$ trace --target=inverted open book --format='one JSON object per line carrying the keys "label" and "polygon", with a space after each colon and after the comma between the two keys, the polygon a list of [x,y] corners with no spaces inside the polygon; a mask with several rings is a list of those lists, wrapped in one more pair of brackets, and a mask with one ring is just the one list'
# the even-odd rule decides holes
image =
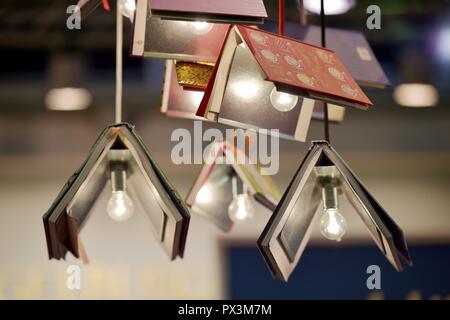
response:
{"label": "inverted open book", "polygon": [[230,231],[233,226],[233,222],[228,215],[228,207],[233,199],[233,178],[239,189],[243,190],[266,209],[265,211],[272,212],[275,208],[278,201],[281,195],[270,177],[261,175],[256,164],[250,164],[246,154],[229,143],[218,141],[212,143],[209,147],[208,155],[187,196],[186,203],[191,207],[191,211],[198,214],[211,221],[222,230],[226,232]]}
{"label": "inverted open book", "polygon": [[49,258],[64,259],[68,250],[77,258],[82,254],[82,249],[79,245],[79,233],[87,221],[92,208],[98,197],[108,184],[113,161],[123,160],[126,162],[127,184],[127,190],[132,198],[138,203],[140,211],[145,212],[149,219],[156,238],[171,259],[183,256],[190,217],[189,212],[182,200],[161,171],[132,126],[125,123],[108,126],[101,134],[91,149],[85,161],[75,173],[69,179],[48,211],[44,214],[43,218],[48,248]]}
{"label": "inverted open book", "polygon": [[258,245],[271,271],[276,278],[286,281],[296,267],[307,244],[313,227],[316,223],[319,213],[319,207],[322,201],[322,191],[319,182],[320,178],[326,177],[334,180],[338,188],[347,198],[365,224],[373,240],[388,260],[398,272],[403,270],[406,265],[413,265],[403,232],[358,179],[339,155],[327,142],[315,141],[304,159],[260,237],[258,241]]}
{"label": "inverted open book", "polygon": [[230,0],[226,1],[206,0],[137,0],[133,37],[131,48],[131,55],[192,61],[215,62],[230,23],[260,24],[267,15],[262,0]]}
{"label": "inverted open book", "polygon": [[196,115],[215,121],[238,127],[260,129],[278,129],[281,137],[305,142],[316,99],[341,106],[349,106],[365,109],[369,108],[372,104],[333,51],[253,28],[241,26],[232,26],[229,31]]}

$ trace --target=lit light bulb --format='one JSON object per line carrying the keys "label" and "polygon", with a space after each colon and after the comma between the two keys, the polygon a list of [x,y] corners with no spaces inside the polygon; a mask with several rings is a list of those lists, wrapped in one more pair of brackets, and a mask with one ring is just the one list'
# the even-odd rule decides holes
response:
{"label": "lit light bulb", "polygon": [[[347,12],[354,7],[356,3],[355,0],[324,0],[324,10],[326,15],[335,15],[342,14]],[[309,11],[316,14],[320,14],[321,8],[321,2],[316,0],[304,0],[303,6]]]}
{"label": "lit light bulb", "polygon": [[129,219],[133,215],[134,209],[134,205],[131,199],[127,194],[126,191],[114,191],[108,202],[107,207],[107,212],[110,218],[116,221],[124,221]]}
{"label": "lit light bulb", "polygon": [[207,186],[203,186],[199,191],[197,194],[196,198],[196,202],[202,203],[203,204],[208,203],[210,202],[212,198],[212,194],[210,188]]}
{"label": "lit light bulb", "polygon": [[135,0],[119,0],[119,9],[123,16],[129,18],[133,23],[134,13],[136,9],[136,5]]}
{"label": "lit light bulb", "polygon": [[277,91],[275,87],[271,90],[270,96],[270,100],[273,107],[279,111],[284,112],[286,112],[292,110],[297,104],[298,100],[298,96],[289,94],[287,93]]}
{"label": "lit light bulb", "polygon": [[[107,212],[110,218],[114,220],[119,222],[127,220],[133,215],[134,205],[131,199],[126,192],[127,174],[126,167],[127,169],[127,162],[122,160],[115,160],[110,162],[111,172],[111,182],[112,194],[108,202],[107,207]],[[119,150],[110,150],[112,159],[114,157],[119,158],[122,156],[125,150]]]}
{"label": "lit light bulb", "polygon": [[338,210],[334,208],[325,209],[323,213],[322,217],[320,221],[320,230],[323,236],[328,239],[331,240],[341,241],[342,236],[344,235],[347,229],[347,224],[345,218],[340,214]]}
{"label": "lit light bulb", "polygon": [[338,210],[338,195],[337,188],[335,184],[326,181],[322,188],[322,197],[324,210],[320,222],[320,230],[323,236],[328,239],[331,240],[341,241],[342,236],[344,235],[347,229],[347,223],[345,219],[342,215]]}
{"label": "lit light bulb", "polygon": [[196,21],[191,23],[194,31],[197,35],[204,35],[211,31],[212,27],[213,29],[213,24],[207,22],[201,21]]}
{"label": "lit light bulb", "polygon": [[235,196],[233,200],[230,204],[228,208],[228,212],[229,216],[232,221],[241,221],[250,218],[254,215],[254,207],[252,202],[250,198],[247,194],[240,194]]}

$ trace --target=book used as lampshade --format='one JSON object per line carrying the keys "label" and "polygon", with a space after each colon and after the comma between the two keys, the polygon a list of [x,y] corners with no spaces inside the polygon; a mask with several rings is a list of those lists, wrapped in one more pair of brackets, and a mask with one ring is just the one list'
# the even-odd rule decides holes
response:
{"label": "book used as lampshade", "polygon": [[342,106],[348,106],[366,109],[373,105],[353,79],[341,61],[333,51],[267,32],[244,26],[234,26],[230,28],[199,108],[196,115],[218,122],[238,127],[260,129],[278,129],[281,137],[305,142],[316,99]]}
{"label": "book used as lampshade", "polygon": [[265,8],[262,0],[230,0],[226,1],[208,0],[137,0],[133,30],[131,50],[131,55],[140,56],[191,61],[214,62],[219,53],[221,45],[230,24],[261,24],[267,16]]}
{"label": "book used as lampshade", "polygon": [[[364,87],[385,88],[391,84],[364,34],[360,31],[326,27],[326,47],[334,51],[345,66],[352,77],[360,86]],[[286,21],[284,30],[286,36],[317,46],[321,46],[321,30],[320,26],[312,25],[304,25]],[[276,22],[269,21],[259,27],[267,31],[276,32],[278,27]]]}
{"label": "book used as lampshade", "polygon": [[132,126],[125,123],[109,125],[101,134],[89,152],[88,156],[81,166],[69,179],[50,208],[43,217],[48,249],[49,258],[64,259],[68,250],[77,258],[83,253],[79,245],[79,233],[87,221],[92,208],[99,196],[105,188],[111,188],[113,178],[112,171],[119,164],[123,170],[123,175],[129,178],[124,181],[119,179],[118,183],[127,185],[127,190],[138,211],[146,214],[149,219],[156,238],[171,259],[183,256],[190,217],[188,209],[173,187],[172,187]]}
{"label": "book used as lampshade", "polygon": [[[323,188],[329,186],[334,189],[335,205],[339,194],[344,194],[364,223],[377,246],[397,271],[402,271],[406,265],[412,266],[412,262],[403,232],[365,187],[333,148],[326,141],[314,141],[311,147],[288,187],[261,235],[258,241],[258,245],[272,274],[278,279],[286,282],[298,263],[310,237],[313,228],[318,220],[321,205],[329,205],[328,200],[323,193]],[[335,228],[336,224],[330,227]]]}
{"label": "book used as lampshade", "polygon": [[[165,64],[165,68],[160,112],[169,116],[197,120],[208,120],[196,115],[197,110],[204,95],[205,85],[205,79],[209,80],[214,65],[195,62],[176,62],[167,58]],[[328,104],[329,121],[335,122],[339,122],[343,120],[345,112],[344,107],[337,106],[332,104]],[[312,115],[312,119],[323,119],[323,103],[319,101],[315,101],[314,108]],[[182,70],[184,75],[179,76],[179,65],[183,65]]]}
{"label": "book used as lampshade", "polygon": [[[347,68],[350,74],[361,87],[369,87],[383,89],[391,84],[364,34],[360,31],[326,27],[326,40],[327,48],[333,50],[342,61]],[[307,43],[319,46],[321,45],[321,31],[320,26],[312,25],[303,25],[296,23],[286,21],[284,30],[286,36],[294,38]],[[328,104],[329,121],[341,122],[344,119],[345,109],[336,105]],[[276,32],[278,24],[272,21],[268,21],[259,28],[267,31]],[[313,115],[313,119],[323,119],[323,104],[316,104]]]}
{"label": "book used as lampshade", "polygon": [[277,188],[272,180],[269,176],[260,174],[259,167],[255,164],[250,164],[249,159],[245,153],[230,143],[221,141],[215,141],[209,147],[209,151],[207,157],[188,194],[186,200],[187,205],[191,207],[191,211],[207,219],[213,223],[224,232],[230,231],[234,225],[234,221],[229,217],[228,208],[233,199],[233,179],[237,179],[237,184],[254,200],[262,206],[263,212],[272,212],[281,196]]}

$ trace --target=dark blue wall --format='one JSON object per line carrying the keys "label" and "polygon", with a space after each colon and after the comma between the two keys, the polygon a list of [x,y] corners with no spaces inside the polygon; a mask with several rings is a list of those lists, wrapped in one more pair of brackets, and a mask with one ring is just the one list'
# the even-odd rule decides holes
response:
{"label": "dark blue wall", "polygon": [[229,297],[235,299],[367,299],[372,292],[365,287],[367,278],[366,269],[369,265],[378,265],[381,269],[381,291],[385,299],[404,299],[414,291],[419,291],[422,299],[430,299],[434,294],[443,297],[450,297],[450,246],[439,246],[417,246],[409,248],[415,265],[399,273],[388,263],[376,246],[339,247],[308,247],[296,269],[287,284],[273,279],[258,249],[254,247],[229,247],[227,253],[227,265],[229,273]]}

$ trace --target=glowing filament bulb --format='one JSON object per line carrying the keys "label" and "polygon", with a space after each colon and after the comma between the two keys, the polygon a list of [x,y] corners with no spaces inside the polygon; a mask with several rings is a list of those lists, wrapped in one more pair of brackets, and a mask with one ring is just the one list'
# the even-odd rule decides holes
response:
{"label": "glowing filament bulb", "polygon": [[320,230],[323,236],[328,239],[331,240],[341,241],[342,236],[344,235],[347,229],[347,222],[338,209],[338,202],[337,187],[330,183],[326,183],[322,188],[322,195],[324,207],[323,214],[320,221]]}
{"label": "glowing filament bulb", "polygon": [[277,91],[275,87],[271,90],[270,96],[270,100],[273,107],[279,111],[284,112],[286,112],[292,110],[297,104],[298,100],[298,96],[289,94],[287,93]]}
{"label": "glowing filament bulb", "polygon": [[112,194],[108,202],[107,207],[107,212],[110,218],[116,221],[124,221],[128,219],[133,215],[134,209],[134,205],[131,199],[128,195],[126,191],[126,162],[114,161],[116,162],[111,162],[111,178]]}

